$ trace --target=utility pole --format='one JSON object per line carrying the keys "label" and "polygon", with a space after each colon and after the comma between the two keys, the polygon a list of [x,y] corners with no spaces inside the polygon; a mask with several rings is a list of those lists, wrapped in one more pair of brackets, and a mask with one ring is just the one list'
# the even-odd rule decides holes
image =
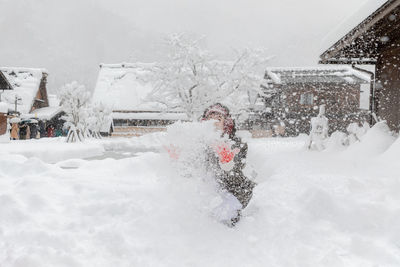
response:
{"label": "utility pole", "polygon": [[15,113],[17,113],[17,105],[19,100],[23,100],[17,95],[15,95]]}

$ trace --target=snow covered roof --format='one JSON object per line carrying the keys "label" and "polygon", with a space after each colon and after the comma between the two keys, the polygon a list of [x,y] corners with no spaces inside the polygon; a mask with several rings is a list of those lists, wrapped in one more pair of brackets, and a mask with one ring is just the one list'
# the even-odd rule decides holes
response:
{"label": "snow covered roof", "polygon": [[140,120],[171,120],[175,121],[182,120],[188,120],[188,116],[184,113],[170,112],[133,112],[129,113],[121,112],[113,112],[112,115],[113,119],[127,119],[131,120],[135,119]]}
{"label": "snow covered roof", "polygon": [[30,114],[26,114],[26,117],[32,118],[36,118],[42,120],[50,120],[60,113],[64,111],[62,109],[60,106],[56,106],[54,107],[46,107],[38,109],[33,110]]}
{"label": "snow covered roof", "polygon": [[[376,42],[376,38],[382,36],[375,36],[372,34],[367,38],[362,38],[361,42],[365,44],[359,47],[355,46],[355,40],[361,36],[366,35],[369,30],[393,10],[400,5],[400,0],[368,0],[360,9],[330,32],[323,40],[321,44],[321,50],[325,51],[321,56],[321,63],[326,63],[333,58],[333,52],[340,49],[357,50],[363,50],[370,49],[372,52],[376,45],[372,43],[371,48],[365,45],[370,41]],[[345,56],[336,54],[334,62],[341,63],[350,63],[355,62],[361,64],[372,63],[376,61],[376,59],[370,55],[366,55],[364,50],[362,57],[356,56]],[[350,51],[352,52],[357,54],[357,51]]]}
{"label": "snow covered roof", "polygon": [[60,106],[60,99],[56,96],[58,95],[50,94],[48,95],[49,105],[51,107],[56,107]]}
{"label": "snow covered roof", "polygon": [[110,115],[101,126],[100,132],[103,133],[109,133],[110,129],[110,128],[114,128],[113,119]]}
{"label": "snow covered roof", "polygon": [[361,84],[370,82],[370,76],[362,72],[358,71],[354,69],[349,66],[324,66],[322,67],[292,67],[288,68],[282,67],[271,68],[267,68],[265,76],[265,81],[267,84],[271,84],[316,83],[338,83]]}
{"label": "snow covered roof", "polygon": [[154,63],[125,63],[121,64],[101,64],[97,82],[93,95],[92,101],[101,103],[115,110],[130,111],[162,111],[164,107],[161,103],[151,102],[146,99],[151,91],[153,90],[153,86],[151,82],[148,78],[149,71],[154,67]]}
{"label": "snow covered roof", "polygon": [[0,70],[0,90],[12,90],[12,86],[11,85],[3,73]]}
{"label": "snow covered roof", "polygon": [[43,75],[48,73],[45,69],[24,68],[14,67],[0,67],[0,72],[2,72],[12,87],[12,90],[8,90],[1,94],[1,100],[7,103],[9,109],[14,110],[16,95],[19,99],[17,105],[17,111],[24,113],[29,113],[34,102],[37,92],[38,92]]}
{"label": "snow covered roof", "polygon": [[0,113],[8,113],[8,104],[4,102],[0,102]]}

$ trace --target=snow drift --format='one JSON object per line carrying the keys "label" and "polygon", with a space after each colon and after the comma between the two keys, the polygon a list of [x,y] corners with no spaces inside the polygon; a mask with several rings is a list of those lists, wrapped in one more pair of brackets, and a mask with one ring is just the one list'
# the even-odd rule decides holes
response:
{"label": "snow drift", "polygon": [[380,154],[387,150],[390,146],[394,142],[395,138],[387,125],[385,121],[379,122],[374,125],[370,130],[368,130],[366,134],[362,136],[360,142],[352,144],[346,151],[347,156],[355,156],[362,157],[375,156]]}
{"label": "snow drift", "polygon": [[[400,226],[399,167],[386,165],[363,157],[342,158],[339,154],[310,152],[304,150],[304,138],[291,138],[249,139],[249,159],[259,174],[253,198],[236,227],[229,228],[219,222],[210,212],[218,199],[213,198],[212,185],[202,178],[184,176],[177,167],[170,163],[168,153],[159,153],[155,148],[161,149],[167,140],[165,134],[123,140],[104,140],[104,147],[119,149],[125,146],[128,152],[139,144],[141,151],[134,156],[121,159],[108,158],[97,160],[70,159],[64,163],[52,164],[20,155],[0,153],[0,266],[18,266],[214,266],[400,266]],[[185,141],[177,130],[177,138],[169,137],[177,142],[196,145],[188,137]],[[387,137],[384,131],[376,129],[376,136]]]}

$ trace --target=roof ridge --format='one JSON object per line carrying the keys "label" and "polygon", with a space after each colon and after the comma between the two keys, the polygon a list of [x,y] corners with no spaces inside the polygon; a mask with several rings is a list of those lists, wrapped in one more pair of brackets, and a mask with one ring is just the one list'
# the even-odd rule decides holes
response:
{"label": "roof ridge", "polygon": [[155,65],[157,63],[153,62],[139,62],[131,63],[123,62],[121,63],[100,63],[100,68],[126,68],[145,67],[150,67]]}
{"label": "roof ridge", "polygon": [[338,66],[330,66],[324,65],[322,66],[312,66],[298,67],[300,66],[294,67],[267,67],[266,70],[269,71],[313,71],[313,70],[318,71],[322,71],[337,70],[335,71],[341,70],[346,71],[350,69],[353,69],[349,66],[342,66],[344,65]]}
{"label": "roof ridge", "polygon": [[362,72],[353,68],[349,66],[331,66],[327,67],[318,68],[312,67],[313,68],[302,67],[292,67],[284,68],[286,67],[270,68],[266,69],[265,79],[269,79],[273,81],[273,83],[282,84],[282,80],[292,77],[293,79],[298,78],[298,79],[303,78],[316,79],[316,77],[324,77],[328,79],[333,77],[337,77],[345,80],[345,78],[354,78],[360,81],[370,82],[370,77]]}

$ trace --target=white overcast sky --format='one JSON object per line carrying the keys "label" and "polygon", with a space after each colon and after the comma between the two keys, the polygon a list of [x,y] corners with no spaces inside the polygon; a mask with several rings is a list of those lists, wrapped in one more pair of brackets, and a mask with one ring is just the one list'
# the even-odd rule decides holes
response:
{"label": "white overcast sky", "polygon": [[56,88],[73,79],[80,81],[91,87],[95,84],[99,62],[112,63],[124,61],[158,61],[163,55],[161,44],[163,39],[168,33],[187,32],[200,36],[205,36],[208,49],[227,60],[232,48],[239,48],[245,46],[265,48],[275,58],[270,62],[270,66],[300,66],[317,64],[319,55],[328,47],[321,46],[325,36],[360,8],[367,0],[201,0],[24,0],[0,0],[0,10],[4,10],[0,19],[0,30],[3,34],[0,44],[0,65],[38,66],[47,68],[50,73],[50,85]]}
{"label": "white overcast sky", "polygon": [[359,9],[366,0],[230,0],[148,0],[144,1],[128,0],[117,0],[111,1],[101,0],[105,6],[128,19],[139,28],[159,35],[168,32],[192,32],[196,34],[205,36],[210,49],[220,54],[232,47],[249,46],[261,46],[267,49],[276,56],[275,63],[279,65],[293,65],[316,64],[319,54],[325,47],[321,46],[321,41],[329,32]]}

